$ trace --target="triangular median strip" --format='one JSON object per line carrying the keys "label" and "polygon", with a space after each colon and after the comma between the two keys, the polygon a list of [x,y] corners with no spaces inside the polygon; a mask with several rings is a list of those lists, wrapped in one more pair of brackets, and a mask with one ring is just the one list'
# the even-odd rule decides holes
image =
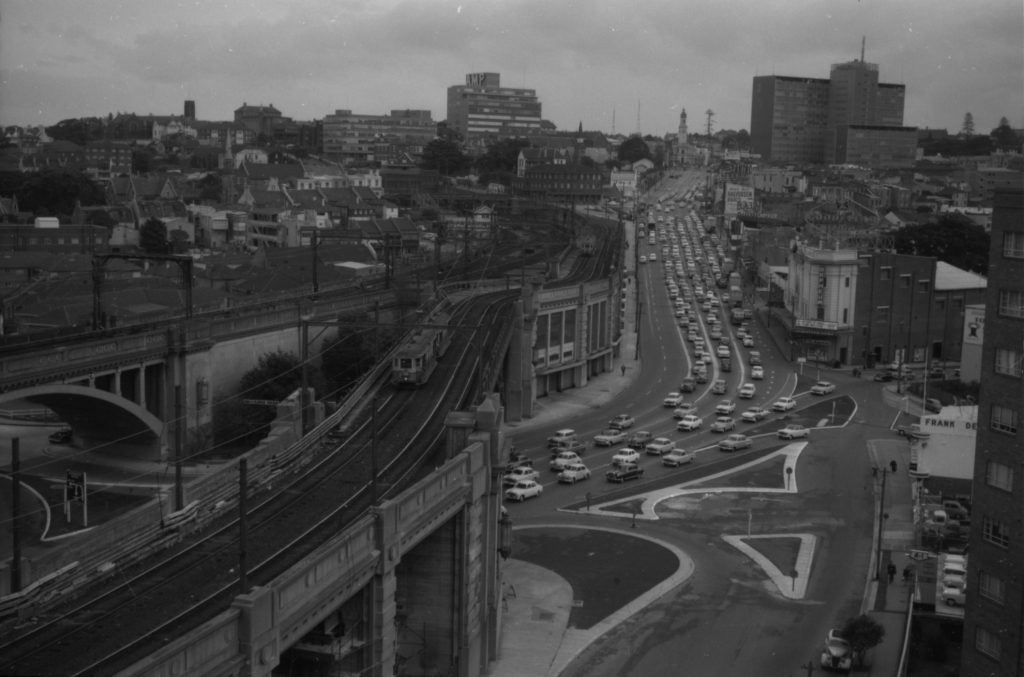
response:
{"label": "triangular median strip", "polygon": [[[749,557],[764,570],[783,596],[792,599],[802,599],[806,592],[813,561],[813,557],[816,544],[816,536],[809,534],[770,534],[749,536],[723,535],[722,538]],[[765,552],[773,551],[774,557],[769,557],[757,548],[757,542],[773,539],[778,543],[783,539],[799,539],[799,547],[791,563],[788,556],[784,554],[785,548],[764,547]]]}

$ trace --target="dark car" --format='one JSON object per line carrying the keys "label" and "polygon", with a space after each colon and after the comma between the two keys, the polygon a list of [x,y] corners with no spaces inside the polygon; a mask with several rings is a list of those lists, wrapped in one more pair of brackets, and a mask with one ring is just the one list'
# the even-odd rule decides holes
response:
{"label": "dark car", "polygon": [[892,373],[888,371],[881,371],[874,374],[873,380],[877,382],[890,382],[894,380],[894,377]]}
{"label": "dark car", "polygon": [[625,463],[606,472],[606,481],[619,483],[634,479],[640,478],[645,470],[635,463]]}
{"label": "dark car", "polygon": [[57,444],[69,444],[72,440],[72,428],[65,427],[49,435],[48,439],[50,443]]}

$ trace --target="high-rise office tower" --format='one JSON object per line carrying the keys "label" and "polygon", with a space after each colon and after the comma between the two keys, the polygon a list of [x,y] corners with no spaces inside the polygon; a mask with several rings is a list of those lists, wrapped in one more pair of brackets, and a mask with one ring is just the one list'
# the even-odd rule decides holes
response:
{"label": "high-rise office tower", "polygon": [[467,73],[465,85],[449,86],[447,100],[447,122],[449,127],[461,134],[470,145],[488,136],[513,136],[534,133],[541,129],[541,105],[534,89],[500,87],[500,73]]}

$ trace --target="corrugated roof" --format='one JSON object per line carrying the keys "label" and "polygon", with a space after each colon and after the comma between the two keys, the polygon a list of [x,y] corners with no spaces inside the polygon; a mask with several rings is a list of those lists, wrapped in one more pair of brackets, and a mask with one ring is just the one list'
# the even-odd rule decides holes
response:
{"label": "corrugated roof", "polygon": [[963,270],[945,262],[936,261],[935,278],[935,291],[941,291],[963,289],[983,289],[987,287],[987,278],[972,272]]}

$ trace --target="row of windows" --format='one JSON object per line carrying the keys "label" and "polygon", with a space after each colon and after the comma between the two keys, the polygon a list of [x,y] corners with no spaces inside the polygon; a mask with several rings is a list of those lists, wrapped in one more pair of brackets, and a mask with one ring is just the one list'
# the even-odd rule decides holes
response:
{"label": "row of windows", "polygon": [[994,371],[998,374],[1010,376],[1018,378],[1022,378],[1022,362],[1024,362],[1024,354],[1021,350],[1004,348],[996,348],[995,352]]}
{"label": "row of windows", "polygon": [[996,488],[1009,492],[1013,491],[1014,472],[1013,468],[1004,464],[993,461],[988,461],[986,465],[986,474],[985,481],[987,485]]}
{"label": "row of windows", "polygon": [[1010,535],[1007,523],[986,516],[983,520],[983,537],[986,541],[1004,549],[1009,547],[1010,541]]}
{"label": "row of windows", "polygon": [[1003,239],[1003,257],[1012,258],[1024,259],[1024,232],[1004,232]]}
{"label": "row of windows", "polygon": [[1024,318],[1024,291],[1018,290],[1011,290],[1001,289],[999,292],[999,303],[998,314],[1001,316],[1017,318]]}
{"label": "row of windows", "polygon": [[992,404],[991,411],[990,428],[993,430],[1010,434],[1016,434],[1018,425],[1018,413],[1013,407],[996,404]]}

